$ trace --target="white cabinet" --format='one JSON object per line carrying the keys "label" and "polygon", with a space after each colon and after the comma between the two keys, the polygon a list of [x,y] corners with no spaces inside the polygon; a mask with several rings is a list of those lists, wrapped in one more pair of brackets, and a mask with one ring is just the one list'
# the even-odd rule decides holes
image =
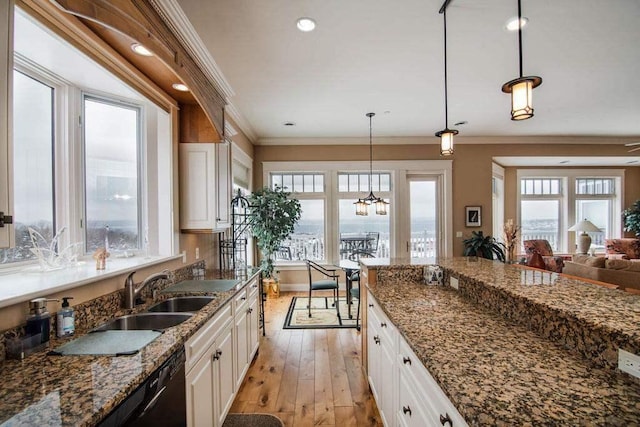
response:
{"label": "white cabinet", "polygon": [[397,379],[395,364],[397,349],[397,331],[377,304],[376,300],[369,294],[367,298],[368,304],[367,326],[368,352],[368,379],[382,419],[385,426],[390,427],[396,425]]}
{"label": "white cabinet", "polygon": [[258,321],[259,315],[257,277],[248,284],[245,290],[237,295],[235,299],[235,321],[234,319],[236,344],[235,350],[236,358],[236,387],[239,388],[249,368],[251,362],[257,350],[259,343],[258,329],[259,325]]}
{"label": "white cabinet", "polygon": [[180,143],[179,148],[180,180],[180,229],[185,232],[207,232],[222,231],[230,226],[230,210],[231,186],[230,147],[228,143]]}
{"label": "white cabinet", "polygon": [[467,425],[463,418],[447,397],[422,363],[413,352],[407,343],[387,317],[372,295],[367,293],[367,334],[368,380],[385,426],[417,427],[432,426],[458,427]]}
{"label": "white cabinet", "polygon": [[[0,215],[12,215],[13,210],[11,204],[11,185],[10,172],[11,168],[10,153],[10,134],[9,125],[10,121],[12,82],[11,84],[13,49],[12,45],[13,25],[13,0],[0,1],[0,211]],[[5,248],[11,246],[13,238],[13,225],[6,224],[0,227],[0,248]]]}
{"label": "white cabinet", "polygon": [[187,426],[192,427],[206,426],[217,427],[222,425],[258,347],[257,318],[258,298],[257,277],[251,281],[227,303],[195,334],[185,342],[185,354],[187,413]]}
{"label": "white cabinet", "polygon": [[437,383],[411,349],[406,341],[400,336],[399,343],[399,350],[397,360],[400,382],[398,409],[397,416],[401,426],[418,426],[433,425],[449,427],[468,426],[463,418],[441,389]]}

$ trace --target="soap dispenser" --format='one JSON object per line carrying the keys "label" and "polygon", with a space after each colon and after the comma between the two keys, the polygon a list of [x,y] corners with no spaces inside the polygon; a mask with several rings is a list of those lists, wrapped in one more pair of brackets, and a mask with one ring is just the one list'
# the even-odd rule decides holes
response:
{"label": "soap dispenser", "polygon": [[70,307],[68,300],[74,297],[62,297],[62,306],[61,310],[57,314],[57,336],[60,337],[70,336],[74,334],[75,330],[75,316],[74,309]]}
{"label": "soap dispenser", "polygon": [[46,303],[49,301],[59,301],[45,298],[37,298],[29,301],[30,313],[27,318],[25,330],[26,335],[32,337],[41,334],[40,343],[47,343],[50,338],[50,314],[47,310]]}

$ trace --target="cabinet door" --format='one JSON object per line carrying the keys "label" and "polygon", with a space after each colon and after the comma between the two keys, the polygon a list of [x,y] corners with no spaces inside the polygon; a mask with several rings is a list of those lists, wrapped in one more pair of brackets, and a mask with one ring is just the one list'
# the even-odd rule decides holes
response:
{"label": "cabinet door", "polygon": [[236,375],[235,379],[236,389],[238,389],[242,383],[248,364],[248,359],[249,349],[248,345],[249,315],[247,305],[243,304],[242,307],[242,311],[237,311],[235,319],[235,345]]}
{"label": "cabinet door", "polygon": [[381,332],[379,350],[379,374],[378,376],[379,380],[378,393],[379,397],[378,406],[385,426],[390,427],[395,425],[396,402],[398,389],[395,383],[396,378],[395,371],[395,361],[396,355],[393,347],[388,341],[388,339],[384,333]]}
{"label": "cabinet door", "polygon": [[234,379],[233,370],[234,357],[233,350],[232,327],[230,324],[221,334],[216,341],[214,357],[217,358],[214,362],[213,366],[214,380],[213,378],[216,404],[216,413],[215,424],[210,425],[222,426],[225,418],[233,402],[235,395]]}
{"label": "cabinet door", "polygon": [[399,402],[397,414],[398,426],[412,427],[437,426],[439,421],[427,414],[424,409],[424,405],[417,396],[415,388],[412,385],[411,379],[407,377],[406,372],[401,371],[399,377]]}
{"label": "cabinet door", "polygon": [[[11,204],[11,182],[10,139],[9,125],[10,119],[12,84],[11,80],[12,72],[13,45],[12,41],[13,29],[13,0],[0,1],[0,212],[5,215],[12,215],[13,210]],[[6,224],[0,228],[0,248],[6,248],[12,246],[13,240],[13,225]]]}
{"label": "cabinet door", "polygon": [[179,147],[180,181],[180,222],[182,230],[199,230],[204,231],[214,229],[216,216],[215,195],[217,190],[215,186],[215,144],[207,143],[180,143]]}
{"label": "cabinet door", "polygon": [[186,391],[187,413],[187,426],[192,427],[209,427],[213,426],[214,420],[214,399],[213,380],[214,376],[213,363],[213,356],[214,348],[212,347],[207,351],[186,375]]}
{"label": "cabinet door", "polygon": [[227,142],[215,144],[216,148],[216,185],[217,189],[216,194],[216,229],[228,228],[230,225],[230,208],[232,188],[231,153],[231,144]]}
{"label": "cabinet door", "polygon": [[379,324],[374,312],[369,309],[368,318],[367,350],[368,360],[368,379],[374,398],[380,407],[379,385],[380,387],[380,339]]}

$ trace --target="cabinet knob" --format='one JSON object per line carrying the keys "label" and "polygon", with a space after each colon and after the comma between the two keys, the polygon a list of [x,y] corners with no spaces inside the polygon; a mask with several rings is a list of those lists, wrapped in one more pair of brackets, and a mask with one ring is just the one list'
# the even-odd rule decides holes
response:
{"label": "cabinet knob", "polygon": [[371,308],[375,307],[374,306],[374,305],[370,303],[370,304],[367,305]]}
{"label": "cabinet knob", "polygon": [[410,417],[412,413],[410,407],[408,406],[403,406],[402,409],[404,414],[408,414]]}
{"label": "cabinet knob", "polygon": [[250,314],[251,314],[253,310],[252,308],[248,308],[246,312],[248,316]]}
{"label": "cabinet knob", "polygon": [[246,300],[246,297],[242,296],[244,297],[241,297],[241,300],[244,300],[242,301]]}
{"label": "cabinet knob", "polygon": [[410,358],[408,357],[403,357],[403,362],[404,364],[408,364],[411,365],[412,363]]}
{"label": "cabinet knob", "polygon": [[440,416],[440,421],[442,425],[443,426],[444,426],[448,423],[450,427],[453,427],[453,424],[451,419],[447,412],[444,417],[441,413]]}
{"label": "cabinet knob", "polygon": [[380,340],[379,335],[378,337],[377,335],[373,337],[375,344],[380,344]]}
{"label": "cabinet knob", "polygon": [[222,354],[222,351],[218,349],[214,354],[213,356],[213,360],[215,361],[219,360]]}
{"label": "cabinet knob", "polygon": [[381,322],[380,325],[381,327],[385,327],[386,329],[387,325],[386,322]]}

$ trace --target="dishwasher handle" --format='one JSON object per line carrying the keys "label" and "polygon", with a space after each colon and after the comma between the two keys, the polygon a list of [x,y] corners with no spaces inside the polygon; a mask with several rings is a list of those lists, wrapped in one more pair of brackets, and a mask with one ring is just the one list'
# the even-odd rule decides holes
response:
{"label": "dishwasher handle", "polygon": [[165,385],[157,392],[145,407],[141,413],[138,418],[143,417],[148,411],[154,407],[158,400],[165,391],[167,387]]}

